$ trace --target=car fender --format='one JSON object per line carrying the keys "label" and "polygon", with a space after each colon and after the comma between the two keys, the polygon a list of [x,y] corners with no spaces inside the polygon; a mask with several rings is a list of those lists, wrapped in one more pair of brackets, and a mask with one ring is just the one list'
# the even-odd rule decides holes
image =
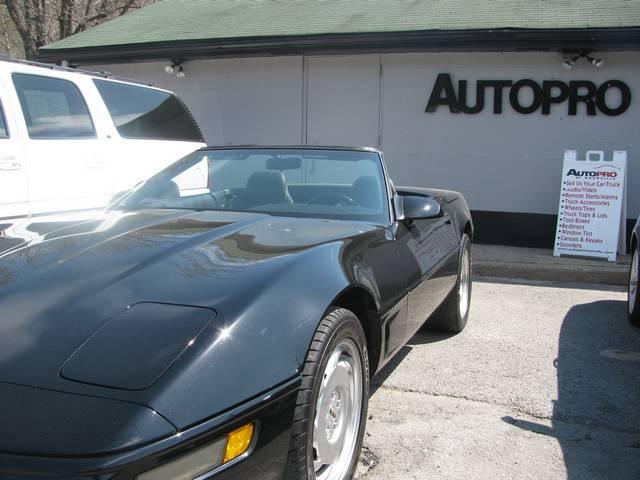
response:
{"label": "car fender", "polygon": [[352,268],[341,268],[339,259],[344,253],[345,242],[335,242],[315,247],[284,260],[270,282],[247,295],[244,302],[230,301],[217,307],[218,314],[213,324],[201,335],[189,354],[175,364],[152,389],[149,405],[166,417],[179,428],[186,427],[258,395],[300,374],[316,328],[334,299],[347,288],[358,285],[375,295],[365,284],[372,280],[364,273]]}

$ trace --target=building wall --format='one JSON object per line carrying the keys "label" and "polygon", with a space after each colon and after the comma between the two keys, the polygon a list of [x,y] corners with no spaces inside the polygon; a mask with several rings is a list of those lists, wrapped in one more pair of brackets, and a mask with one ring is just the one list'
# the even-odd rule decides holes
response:
{"label": "building wall", "polygon": [[103,70],[130,78],[149,82],[178,93],[195,116],[209,144],[216,145],[290,143],[301,144],[303,136],[302,57],[281,57],[273,58],[206,60],[185,64],[186,77],[181,79],[164,72],[164,67],[171,62],[125,64],[87,67],[93,70]]}
{"label": "building wall", "polygon": [[[370,55],[256,58],[191,61],[185,64],[186,78],[180,79],[163,72],[164,62],[106,65],[105,70],[148,81],[177,92],[192,109],[210,144],[287,144],[291,143],[369,145],[382,148],[395,184],[435,186],[463,191],[473,210],[484,212],[513,212],[542,215],[547,229],[555,224],[559,195],[562,158],[565,149],[577,149],[582,157],[587,150],[628,150],[628,218],[636,218],[640,212],[640,149],[637,140],[640,130],[640,53],[612,53],[604,53],[605,65],[600,70],[581,59],[571,71],[564,69],[558,53],[417,53]],[[446,106],[441,106],[433,113],[426,113],[425,108],[436,78],[441,73],[451,74],[455,86],[459,80],[467,80],[469,104],[475,103],[475,80],[512,80],[531,79],[541,84],[545,80],[589,80],[599,85],[608,80],[622,80],[630,87],[632,95],[631,107],[620,116],[587,116],[585,105],[578,105],[578,115],[569,116],[567,102],[551,106],[550,115],[543,115],[540,110],[530,114],[517,113],[509,105],[507,88],[504,93],[502,114],[493,113],[493,94],[487,93],[485,110],[476,114],[451,113]],[[618,92],[612,89],[606,100],[611,106],[619,103]],[[526,88],[522,97],[522,104],[529,104]]]}

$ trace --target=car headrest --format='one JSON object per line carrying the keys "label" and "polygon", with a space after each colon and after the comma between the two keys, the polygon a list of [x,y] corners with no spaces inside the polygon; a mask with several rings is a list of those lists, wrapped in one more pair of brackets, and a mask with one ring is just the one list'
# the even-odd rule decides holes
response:
{"label": "car headrest", "polygon": [[359,205],[369,209],[379,210],[381,206],[380,203],[381,198],[379,181],[373,176],[362,176],[355,180],[352,186],[352,197]]}
{"label": "car headrest", "polygon": [[283,172],[279,171],[260,171],[252,173],[247,182],[245,189],[236,205],[245,208],[249,208],[258,205],[262,205],[276,203],[291,203],[292,201],[287,188]]}

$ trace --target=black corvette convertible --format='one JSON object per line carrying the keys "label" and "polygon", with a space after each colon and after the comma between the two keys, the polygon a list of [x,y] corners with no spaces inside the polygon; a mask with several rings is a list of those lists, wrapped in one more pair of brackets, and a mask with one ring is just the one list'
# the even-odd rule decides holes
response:
{"label": "black corvette convertible", "polygon": [[381,153],[372,149],[311,147],[206,148],[189,155],[118,198],[107,210],[91,215],[80,213],[3,223],[0,232],[0,479],[186,480],[243,479],[345,480],[353,477],[365,428],[370,379],[423,325],[457,333],[465,327],[470,306],[472,221],[464,197],[453,191],[395,187],[387,176]]}

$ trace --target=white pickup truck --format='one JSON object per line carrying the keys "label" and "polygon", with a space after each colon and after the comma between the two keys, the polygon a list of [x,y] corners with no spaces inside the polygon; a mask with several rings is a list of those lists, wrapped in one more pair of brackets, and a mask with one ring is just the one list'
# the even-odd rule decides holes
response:
{"label": "white pickup truck", "polygon": [[109,75],[3,58],[0,62],[0,218],[17,217],[65,211],[104,207],[116,192],[126,190],[185,155],[205,145],[200,129],[185,105],[171,92],[133,81],[118,79]]}

